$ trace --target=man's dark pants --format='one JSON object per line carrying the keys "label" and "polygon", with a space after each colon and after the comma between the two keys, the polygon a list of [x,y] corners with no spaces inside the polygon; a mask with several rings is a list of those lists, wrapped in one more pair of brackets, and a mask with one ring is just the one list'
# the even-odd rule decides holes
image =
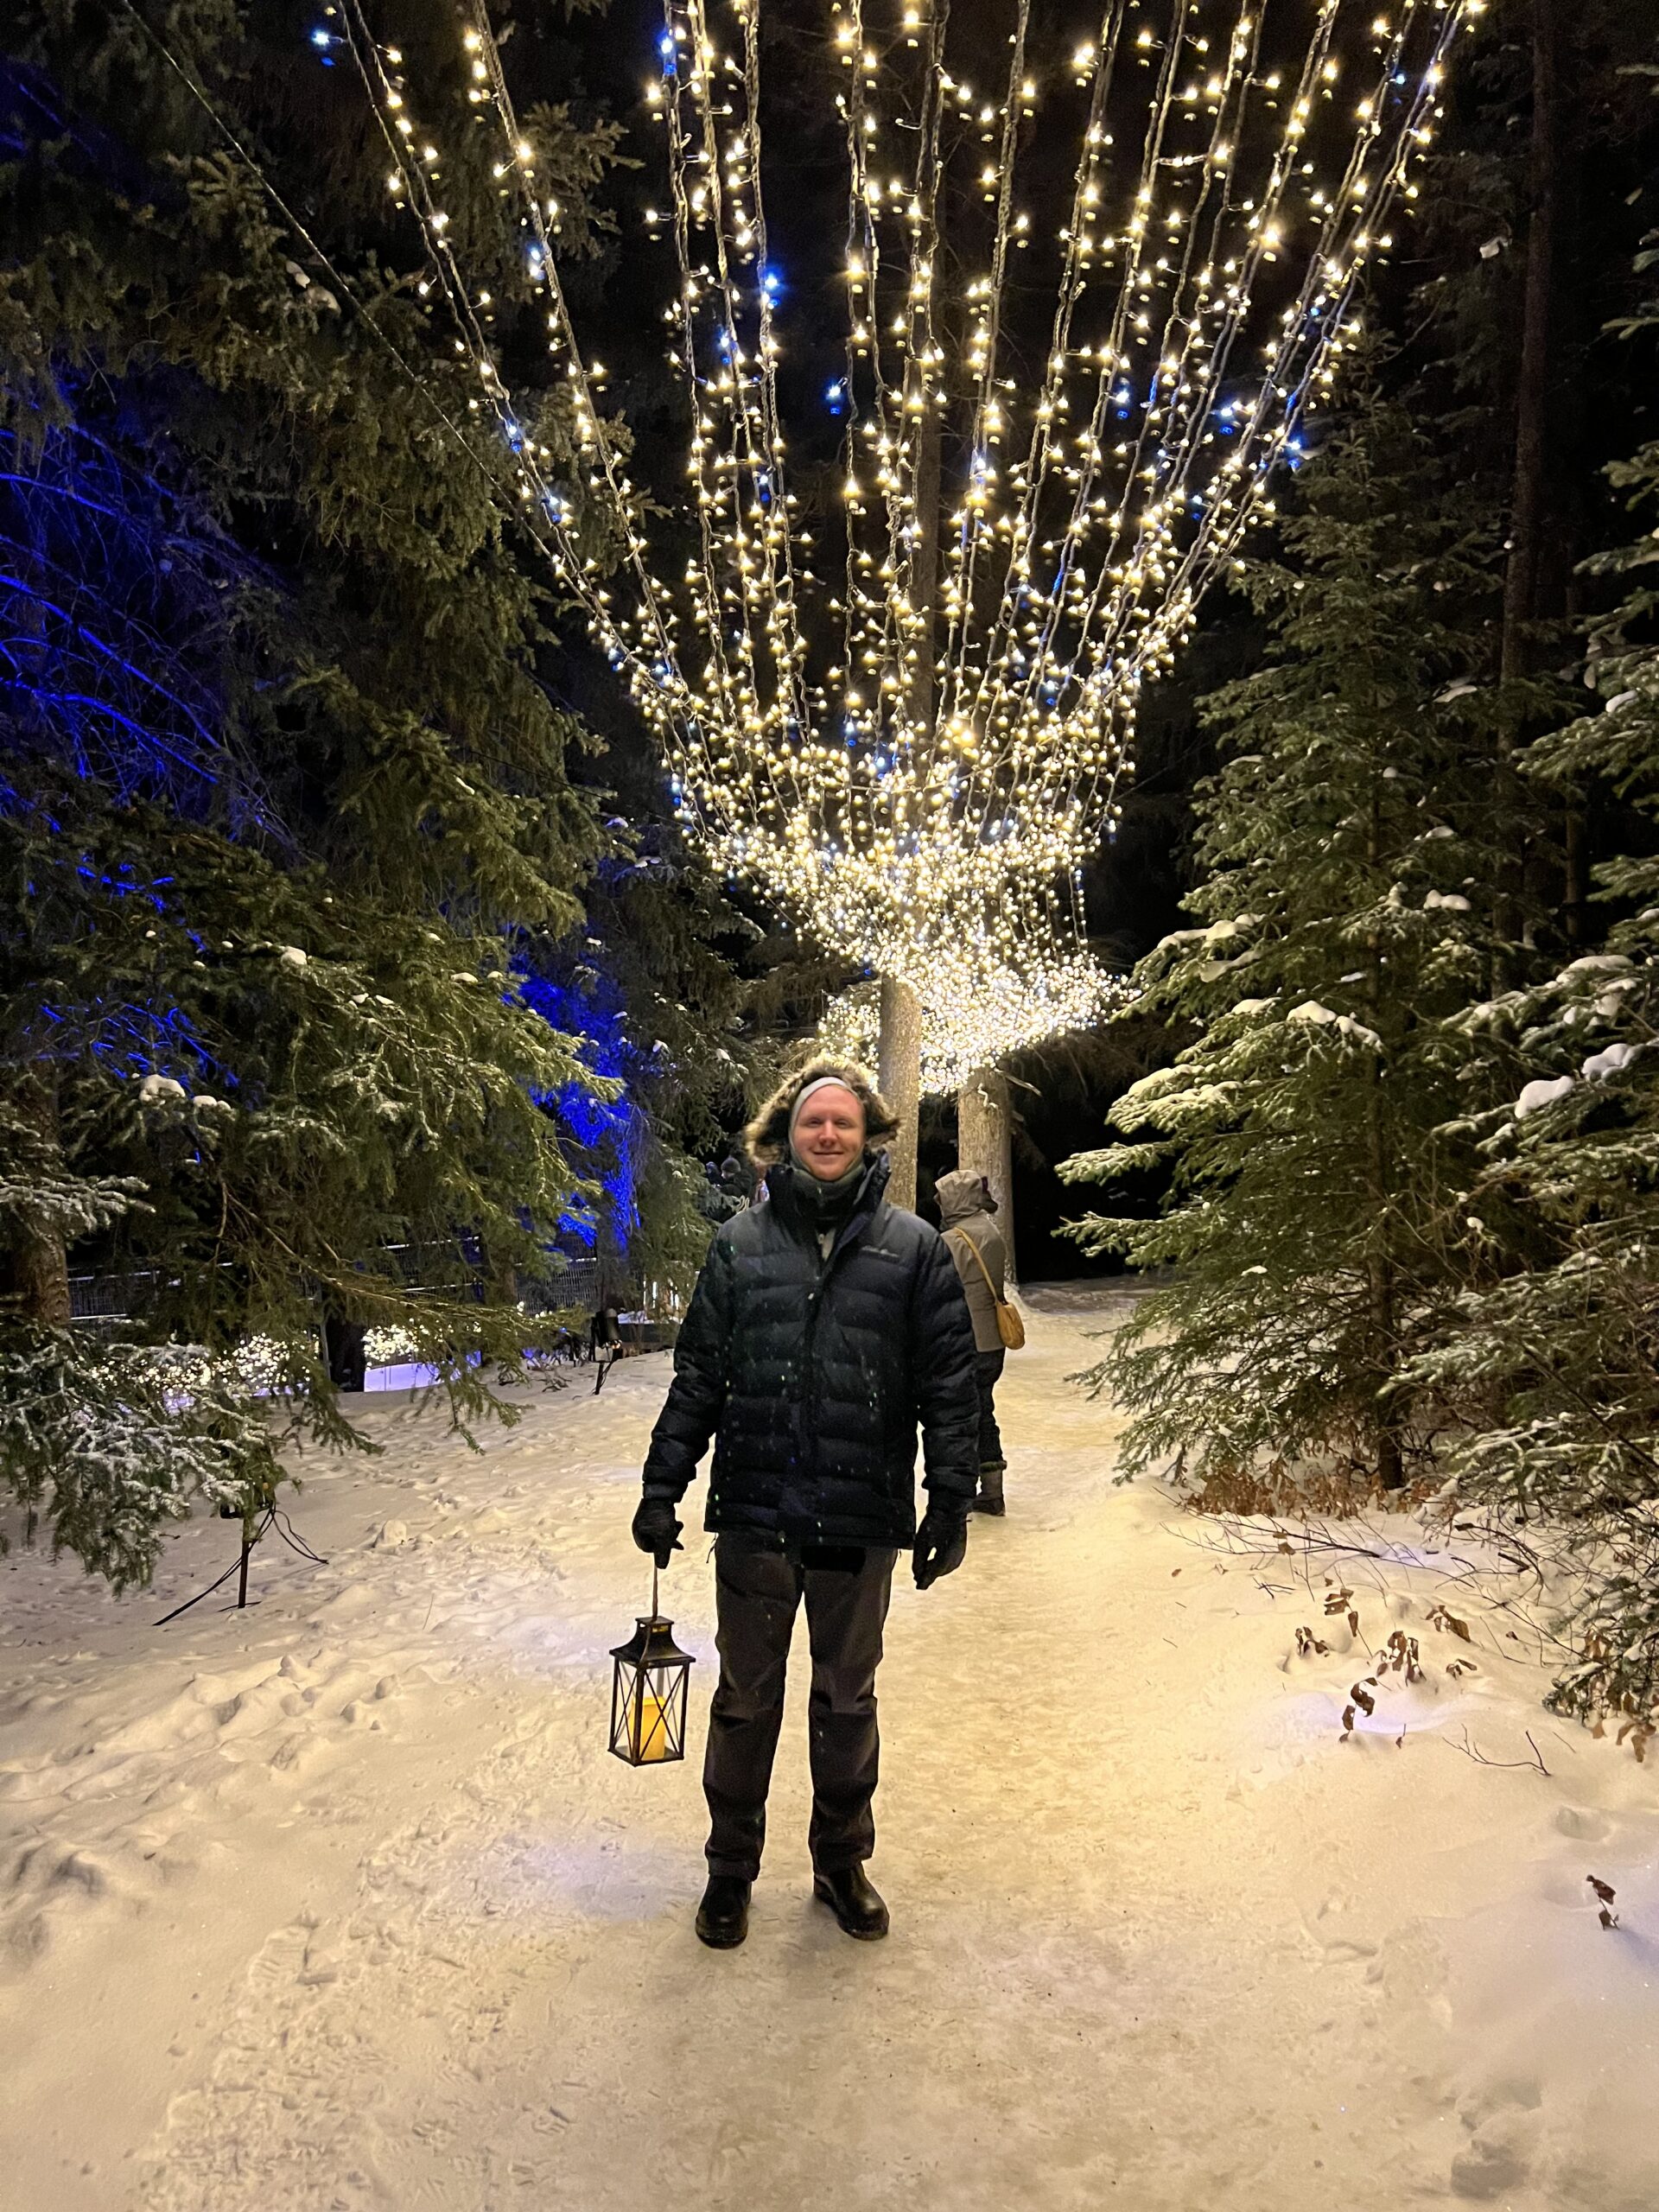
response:
{"label": "man's dark pants", "polygon": [[880,1660],[895,1551],[879,1548],[842,1554],[845,1565],[804,1563],[798,1549],[785,1551],[741,1533],[725,1532],[715,1540],[717,1636],[721,1670],[711,1707],[703,1779],[712,1822],[706,1853],[712,1872],[753,1879],[758,1876],[766,1834],[766,1802],[784,1706],[786,1663],[796,1611],[804,1597],[812,1667],[808,1712],[813,1808],[808,1842],[816,1872],[836,1872],[868,1859],[874,1850],[873,1798],[878,1778],[879,1747],[874,1678]]}
{"label": "man's dark pants", "polygon": [[1005,1458],[994,1406],[994,1389],[1003,1371],[1006,1356],[1005,1348],[1000,1347],[994,1351],[977,1351],[976,1357],[980,1416],[979,1427],[979,1457],[982,1468],[1001,1468]]}

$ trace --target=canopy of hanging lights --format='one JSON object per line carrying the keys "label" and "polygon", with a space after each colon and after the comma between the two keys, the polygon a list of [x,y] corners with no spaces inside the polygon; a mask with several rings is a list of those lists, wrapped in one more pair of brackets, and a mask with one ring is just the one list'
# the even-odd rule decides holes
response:
{"label": "canopy of hanging lights", "polygon": [[[965,977],[960,966],[945,963],[920,995],[922,1028],[919,1090],[922,1096],[956,1094],[969,1076],[1049,1037],[1087,1028],[1126,996],[1127,986],[1084,952],[1069,949],[1063,932],[1046,945],[1046,957],[1034,972],[1012,967],[998,970],[979,963]],[[880,984],[873,980],[858,984],[830,1002],[820,1025],[817,1043],[824,1051],[874,1065],[880,1030]]]}
{"label": "canopy of hanging lights", "polygon": [[[601,406],[602,369],[584,352],[558,275],[557,219],[518,122],[484,0],[471,0],[464,34],[475,121],[491,125],[588,474],[576,500],[550,475],[550,453],[524,432],[458,257],[398,52],[373,40],[359,0],[341,0],[347,35],[387,138],[391,190],[422,222],[433,276],[518,462],[524,515],[662,743],[683,819],[722,864],[787,904],[827,942],[916,989],[951,1065],[1096,1011],[1109,983],[1087,957],[1081,871],[1116,821],[1142,687],[1168,670],[1208,588],[1239,556],[1357,334],[1356,292],[1435,129],[1451,49],[1483,0],[1106,0],[1095,35],[1063,57],[1030,51],[1030,0],[1007,0],[1006,79],[980,88],[957,73],[947,0],[836,0],[827,16],[845,162],[837,348],[827,388],[843,427],[834,512],[797,491],[779,385],[788,322],[769,243],[760,0],[667,0],[648,101],[664,127],[667,204],[646,219],[663,251],[665,325],[685,397],[683,477],[659,529]],[[1072,142],[1056,198],[1053,147],[1063,131]],[[620,538],[596,543],[594,508],[607,512]]]}

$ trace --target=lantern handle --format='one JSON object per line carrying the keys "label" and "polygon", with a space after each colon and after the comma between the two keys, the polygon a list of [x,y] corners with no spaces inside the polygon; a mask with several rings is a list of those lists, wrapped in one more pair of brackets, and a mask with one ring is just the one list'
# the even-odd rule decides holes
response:
{"label": "lantern handle", "polygon": [[654,1624],[658,1617],[658,1587],[659,1573],[653,1558],[653,1573],[652,1610],[652,1618]]}

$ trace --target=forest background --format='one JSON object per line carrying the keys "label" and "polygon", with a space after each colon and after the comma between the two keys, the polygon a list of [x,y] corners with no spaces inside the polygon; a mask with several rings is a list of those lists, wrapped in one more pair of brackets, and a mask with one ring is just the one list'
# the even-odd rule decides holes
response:
{"label": "forest background", "polygon": [[[459,1419],[489,1409],[488,1376],[560,1319],[556,1260],[598,1251],[621,1287],[685,1282],[709,1233],[705,1171],[849,969],[705,871],[683,844],[645,739],[557,600],[405,229],[325,6],[23,0],[0,76],[0,502],[4,941],[0,1448],[11,1490],[58,1542],[118,1580],[143,1577],[165,1519],[198,1492],[251,1518],[272,1497],[283,1434],[350,1443],[321,1325],[331,1317],[392,1331],[437,1370]],[[1017,1061],[1023,1272],[1128,1262],[1161,1284],[1098,1374],[1132,1408],[1131,1465],[1171,1469],[1211,1503],[1271,1510],[1376,1490],[1573,1531],[1595,1573],[1563,1698],[1645,1721],[1659,1693],[1659,1437],[1654,1363],[1653,822],[1659,711],[1653,603],[1659,53],[1637,0],[1499,0],[1455,85],[1416,217],[1369,302],[1365,369],[1311,432],[1277,531],[1147,709],[1122,824],[1087,886],[1098,949],[1141,986],[1128,1014]],[[653,172],[639,101],[651,16],[498,10],[579,317],[606,335],[609,392],[647,480],[659,480],[678,408],[636,256]],[[456,139],[445,200],[524,421],[579,485],[566,393],[538,367],[536,296],[486,158]],[[783,204],[800,389],[823,410],[813,194],[836,149],[812,122],[827,27],[783,9],[766,19],[798,188]],[[458,111],[465,88],[454,22],[438,0],[382,10],[420,81]],[[72,1326],[72,1278],[120,1281],[125,1328]],[[1065,1257],[1063,1181],[1096,1191]],[[949,1108],[924,1128],[924,1161],[949,1162]],[[965,8],[960,35],[995,47],[991,10]],[[603,556],[612,523],[589,505],[581,528]],[[1058,3],[1036,30],[1069,41]]]}

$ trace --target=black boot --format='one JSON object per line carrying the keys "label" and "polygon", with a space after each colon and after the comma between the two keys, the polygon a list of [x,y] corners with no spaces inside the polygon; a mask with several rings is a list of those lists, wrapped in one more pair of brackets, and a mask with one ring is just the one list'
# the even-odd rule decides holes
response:
{"label": "black boot", "polygon": [[817,1872],[814,1881],[814,1896],[830,1906],[842,1929],[850,1936],[863,1941],[880,1940],[890,1931],[887,1906],[866,1877],[861,1865],[856,1864],[831,1872]]}
{"label": "black boot", "polygon": [[712,1948],[734,1948],[741,1944],[747,1936],[752,1884],[743,1878],[713,1873],[709,1878],[696,1917],[696,1932],[702,1942]]}
{"label": "black boot", "polygon": [[973,1510],[1000,1518],[1006,1511],[1003,1487],[1006,1462],[998,1461],[981,1464],[978,1491],[972,1502]]}

